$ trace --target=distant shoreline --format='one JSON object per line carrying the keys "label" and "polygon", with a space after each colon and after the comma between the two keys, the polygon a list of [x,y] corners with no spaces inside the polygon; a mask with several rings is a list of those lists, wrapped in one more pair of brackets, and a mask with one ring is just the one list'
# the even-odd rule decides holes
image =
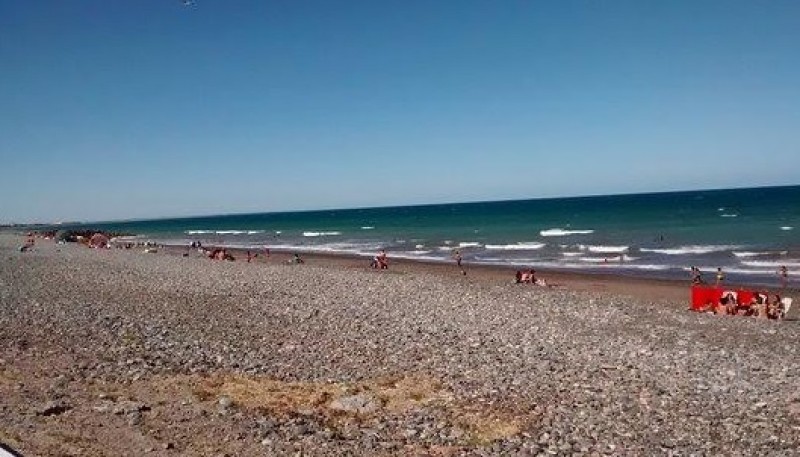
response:
{"label": "distant shoreline", "polygon": [[[677,308],[689,307],[690,289],[690,277],[684,280],[629,276],[610,272],[595,272],[563,271],[544,268],[539,268],[534,265],[538,278],[543,278],[550,284],[570,290],[629,296],[639,299],[650,300],[662,299],[674,302]],[[516,271],[522,269],[517,267],[463,263],[467,276],[463,276],[454,261],[444,262],[393,258],[389,255],[390,267],[386,272],[375,271],[376,274],[387,273],[398,273],[402,274],[415,273],[430,274],[451,279],[455,281],[472,281],[499,286],[538,288],[528,284],[513,284]],[[332,253],[300,253],[307,264],[329,268],[357,270],[370,270],[369,265],[370,258],[364,256]],[[266,258],[263,251],[250,250],[252,254],[259,254],[251,262],[255,266],[262,264],[287,263],[295,254],[290,250],[270,249],[270,257]],[[193,258],[200,255],[186,247],[171,245],[163,246],[164,252],[170,255],[182,255],[188,251]],[[779,287],[744,283],[725,283],[732,288],[751,288],[761,290],[778,291]],[[235,257],[237,263],[246,263],[248,249],[228,248],[227,250]],[[787,288],[783,293],[798,296],[798,288]]]}
{"label": "distant shoreline", "polygon": [[390,257],[429,263],[449,263],[457,250],[465,263],[518,269],[533,268],[567,274],[607,275],[681,281],[688,279],[690,267],[695,266],[710,275],[721,266],[730,282],[770,287],[777,283],[779,267],[787,266],[791,286],[800,288],[800,213],[795,202],[800,198],[800,186],[747,189],[640,194],[572,198],[429,205],[364,209],[252,214],[54,226],[48,229],[57,231],[95,229],[108,233],[142,234],[136,238],[161,244],[184,245],[197,241],[227,248],[284,250],[290,252],[369,257],[384,248]]}

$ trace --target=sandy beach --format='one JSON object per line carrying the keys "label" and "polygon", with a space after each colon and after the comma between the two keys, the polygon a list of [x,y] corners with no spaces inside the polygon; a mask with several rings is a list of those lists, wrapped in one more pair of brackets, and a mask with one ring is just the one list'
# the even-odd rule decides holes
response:
{"label": "sandy beach", "polygon": [[33,252],[18,253],[22,236],[0,232],[0,440],[25,456],[76,456],[435,455],[795,455],[800,445],[800,329],[797,306],[783,322],[688,312],[688,285],[683,282],[544,272],[544,277],[559,288],[512,284],[512,270],[469,266],[465,277],[452,265],[394,261],[388,271],[369,270],[363,258],[307,256],[305,265],[287,265],[288,253],[275,253],[252,263],[212,261],[176,248],[148,255],[139,250],[94,250],[78,245],[38,241]]}

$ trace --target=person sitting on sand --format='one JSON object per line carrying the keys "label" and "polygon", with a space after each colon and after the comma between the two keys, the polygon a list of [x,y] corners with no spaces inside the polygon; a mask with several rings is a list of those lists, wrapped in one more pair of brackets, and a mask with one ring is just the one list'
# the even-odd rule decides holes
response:
{"label": "person sitting on sand", "polygon": [[388,269],[388,259],[385,250],[381,249],[378,254],[374,257],[372,265],[373,268],[384,270],[382,269]]}
{"label": "person sitting on sand", "polygon": [[292,259],[289,260],[288,263],[293,264],[304,264],[304,260],[300,257],[298,253],[294,253]]}
{"label": "person sitting on sand", "polygon": [[753,316],[757,318],[764,319],[768,318],[768,301],[767,297],[763,295],[759,295],[759,299],[758,299],[756,304],[753,308]]}
{"label": "person sitting on sand", "polygon": [[210,259],[215,260],[228,260],[228,257],[233,257],[229,255],[225,249],[217,248],[213,250],[212,250],[208,256]]}
{"label": "person sitting on sand", "polygon": [[517,270],[515,276],[515,283],[518,284],[522,283],[523,272],[521,270]]}
{"label": "person sitting on sand", "polygon": [[771,319],[782,319],[784,310],[783,305],[781,298],[778,294],[775,294],[772,301],[769,301],[767,305],[767,317]]}
{"label": "person sitting on sand", "polygon": [[731,315],[735,315],[737,310],[737,301],[735,297],[732,292],[726,292],[720,299],[720,304],[725,310],[725,314]]}

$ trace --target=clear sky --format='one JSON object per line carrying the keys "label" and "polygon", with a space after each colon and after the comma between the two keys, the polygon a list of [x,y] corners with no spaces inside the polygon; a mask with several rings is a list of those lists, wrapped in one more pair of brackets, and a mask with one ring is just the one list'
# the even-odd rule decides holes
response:
{"label": "clear sky", "polygon": [[790,184],[800,183],[800,0],[644,1],[333,0],[229,1],[199,0],[187,7],[180,0],[92,1],[0,1],[0,222],[91,220],[523,198]]}

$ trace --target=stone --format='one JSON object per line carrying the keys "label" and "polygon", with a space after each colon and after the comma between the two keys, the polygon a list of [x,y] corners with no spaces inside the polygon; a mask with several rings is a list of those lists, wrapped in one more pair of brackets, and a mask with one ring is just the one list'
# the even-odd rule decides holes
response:
{"label": "stone", "polygon": [[42,416],[48,416],[59,415],[64,413],[72,408],[71,406],[64,403],[60,401],[49,401],[44,405],[38,409],[37,408],[36,414]]}
{"label": "stone", "polygon": [[233,406],[233,401],[229,397],[225,396],[219,398],[218,403],[220,407],[225,408],[229,408]]}
{"label": "stone", "polygon": [[379,406],[373,397],[369,394],[359,394],[336,399],[330,403],[329,408],[338,411],[350,412],[360,414],[369,414],[379,409]]}
{"label": "stone", "polygon": [[137,411],[134,411],[128,415],[127,421],[129,425],[134,426],[141,424],[142,420],[142,416],[141,412]]}

